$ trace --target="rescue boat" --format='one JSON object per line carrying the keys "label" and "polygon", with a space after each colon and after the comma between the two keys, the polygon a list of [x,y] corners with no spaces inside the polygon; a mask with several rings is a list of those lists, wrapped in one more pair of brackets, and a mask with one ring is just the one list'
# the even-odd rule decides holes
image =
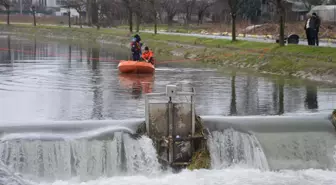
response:
{"label": "rescue boat", "polygon": [[137,61],[129,61],[121,60],[118,65],[118,70],[122,73],[153,73],[155,70],[155,68],[153,64],[145,62]]}

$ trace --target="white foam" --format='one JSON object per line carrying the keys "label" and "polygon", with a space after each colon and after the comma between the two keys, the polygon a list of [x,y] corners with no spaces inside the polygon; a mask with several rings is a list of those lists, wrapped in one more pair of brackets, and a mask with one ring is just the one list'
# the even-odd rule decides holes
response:
{"label": "white foam", "polygon": [[97,138],[101,136],[112,134],[116,132],[123,132],[131,134],[135,133],[130,129],[126,127],[110,126],[112,127],[104,127],[89,131],[77,133],[71,133],[61,134],[55,133],[41,132],[21,133],[16,133],[4,134],[1,138],[2,142],[6,141],[15,140],[44,140],[42,141],[49,140],[65,140],[86,139],[90,139]]}
{"label": "white foam", "polygon": [[44,141],[36,140],[32,141],[20,140],[11,140],[0,143],[0,158],[8,165],[10,170],[22,174],[24,178],[30,179],[37,182],[52,182],[56,180],[69,180],[73,178],[77,178],[82,181],[96,179],[102,177],[109,177],[123,175],[152,175],[156,173],[160,173],[160,165],[158,162],[156,152],[150,139],[144,136],[137,140],[131,139],[127,134],[115,133],[112,139],[106,140],[88,140],[56,141]]}
{"label": "white foam", "polygon": [[225,131],[221,132],[216,131],[211,133],[211,135],[208,140],[208,144],[210,152],[211,158],[211,164],[212,168],[217,169],[221,169],[229,167],[229,166],[238,164],[242,166],[259,169],[268,170],[269,168],[266,157],[261,146],[259,142],[255,136],[251,134],[238,132],[233,129],[226,129]]}
{"label": "white foam", "polygon": [[[336,165],[336,144],[334,147],[334,153],[333,158]],[[336,166],[335,169],[336,171]]]}
{"label": "white foam", "polygon": [[178,174],[169,174],[158,176],[154,176],[150,177],[146,176],[128,176],[108,178],[102,178],[95,180],[84,182],[80,182],[75,180],[71,181],[57,181],[53,183],[42,183],[39,185],[110,185],[114,184],[121,185],[332,185],[336,184],[336,172],[332,171],[314,170],[295,171],[265,172],[253,169],[241,169],[237,168],[235,169],[210,170],[184,171]]}

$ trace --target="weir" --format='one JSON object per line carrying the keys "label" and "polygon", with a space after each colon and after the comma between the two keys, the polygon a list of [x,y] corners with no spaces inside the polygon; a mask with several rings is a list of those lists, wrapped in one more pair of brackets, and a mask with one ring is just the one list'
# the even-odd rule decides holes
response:
{"label": "weir", "polygon": [[[20,175],[17,178],[15,174],[22,174],[22,177],[37,181],[69,180],[75,177],[83,181],[95,179],[102,176],[109,177],[124,175],[154,175],[161,171],[161,167],[171,167],[176,170],[185,168],[192,169],[208,168],[215,169],[224,169],[237,166],[263,170],[285,170],[292,169],[299,170],[312,168],[332,170],[336,168],[336,139],[335,135],[336,111],[323,113],[308,113],[291,115],[273,116],[197,116],[195,112],[195,101],[194,97],[196,93],[194,89],[190,92],[178,92],[175,86],[168,86],[165,93],[153,93],[145,95],[145,119],[108,120],[64,121],[35,121],[23,123],[15,122],[0,123],[0,163],[0,175],[11,177],[21,185]],[[146,133],[150,138],[144,136],[138,137]],[[7,184],[2,182],[0,177],[0,184]]]}
{"label": "weir", "polygon": [[[177,92],[176,85],[166,85],[166,93],[148,93],[145,98],[146,130],[147,134],[153,141],[157,150],[159,160],[162,164],[170,166],[175,169],[183,168],[190,165],[193,155],[201,146],[199,145],[205,138],[202,130],[196,129],[196,120],[194,100],[195,91],[193,88],[191,92]],[[190,101],[182,101],[177,99],[181,96],[190,96]],[[153,97],[163,97],[164,101],[152,102]]]}

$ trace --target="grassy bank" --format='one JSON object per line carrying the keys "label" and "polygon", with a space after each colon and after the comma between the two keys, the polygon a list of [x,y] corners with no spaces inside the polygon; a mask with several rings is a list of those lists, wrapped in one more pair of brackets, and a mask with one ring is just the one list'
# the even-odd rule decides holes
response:
{"label": "grassy bank", "polygon": [[[219,68],[227,66],[252,69],[258,72],[293,76],[322,81],[327,81],[336,83],[336,48],[320,47],[314,47],[295,45],[291,45],[284,47],[280,47],[274,43],[265,43],[244,41],[232,42],[228,40],[204,38],[189,36],[165,35],[164,34],[154,35],[150,33],[141,33],[142,41],[156,52],[155,54],[159,61],[164,62],[198,60],[206,63],[210,63]],[[47,37],[53,37],[69,39],[87,43],[87,40],[93,40],[108,43],[117,43],[124,46],[128,46],[132,35],[124,30],[116,29],[105,29],[97,30],[93,28],[87,28],[83,29],[77,28],[70,28],[55,26],[39,26],[35,28],[28,25],[14,25],[8,26],[4,25],[0,25],[2,31],[14,32],[20,34],[33,35]]]}
{"label": "grassy bank", "polygon": [[[208,23],[210,24],[205,24],[199,25],[191,24],[187,26],[180,24],[174,24],[173,26],[169,26],[165,24],[161,25],[157,25],[157,30],[167,32],[184,33],[197,33],[202,34],[200,33],[207,34],[220,34],[228,36],[231,35],[232,29],[232,24],[214,24]],[[236,30],[237,36],[243,37],[247,36],[248,37],[253,37],[257,36],[265,38],[276,38],[278,34],[278,22],[273,22],[275,23],[271,23],[260,25],[248,25],[245,23],[236,23]],[[297,34],[302,39],[306,39],[306,34],[303,28],[304,26],[304,22],[298,21],[300,22],[286,23],[285,30],[285,35],[293,34]],[[336,39],[336,30],[335,26],[329,23],[323,23],[320,29],[320,40],[331,41],[330,39]],[[148,24],[141,24],[139,28],[141,30],[148,30],[154,31],[154,25]],[[119,25],[118,28],[128,30],[130,26],[126,25]],[[246,29],[249,26],[255,26],[254,28]]]}

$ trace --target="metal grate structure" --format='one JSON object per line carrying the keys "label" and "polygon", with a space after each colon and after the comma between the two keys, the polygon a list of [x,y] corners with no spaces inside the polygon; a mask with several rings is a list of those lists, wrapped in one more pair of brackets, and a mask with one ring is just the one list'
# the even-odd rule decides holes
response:
{"label": "metal grate structure", "polygon": [[[149,136],[154,142],[156,145],[160,161],[164,162],[172,166],[184,166],[188,165],[193,153],[193,139],[197,138],[195,135],[195,106],[194,101],[195,91],[193,87],[191,92],[178,92],[176,85],[166,85],[166,93],[152,93],[146,94],[145,99],[146,129]],[[190,96],[190,101],[188,102],[178,100],[178,96]],[[158,97],[162,98],[160,102],[152,102],[151,98]]]}

